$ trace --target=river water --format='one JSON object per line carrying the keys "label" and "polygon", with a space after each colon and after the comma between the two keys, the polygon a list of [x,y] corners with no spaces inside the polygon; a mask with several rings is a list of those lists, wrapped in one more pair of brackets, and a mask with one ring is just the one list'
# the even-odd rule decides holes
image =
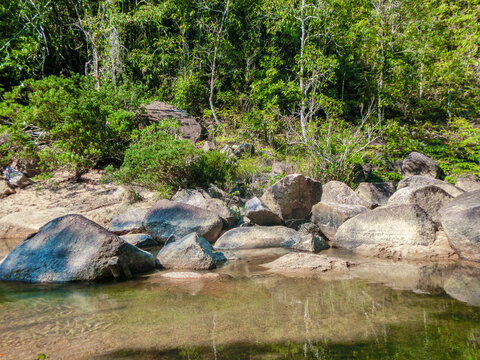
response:
{"label": "river water", "polygon": [[475,359],[480,358],[480,270],[473,264],[460,263],[426,264],[373,260],[361,266],[353,266],[348,274],[275,274],[258,265],[278,257],[281,253],[265,253],[253,258],[247,254],[215,271],[219,276],[200,279],[170,279],[162,276],[165,272],[146,274],[129,281],[98,284],[42,285],[0,283],[0,349],[1,359],[73,359]]}

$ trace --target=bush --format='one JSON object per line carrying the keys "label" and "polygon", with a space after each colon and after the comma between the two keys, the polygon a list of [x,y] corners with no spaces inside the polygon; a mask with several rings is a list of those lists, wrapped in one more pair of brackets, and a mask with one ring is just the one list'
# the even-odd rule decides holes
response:
{"label": "bush", "polygon": [[139,108],[144,90],[139,86],[104,84],[99,91],[95,90],[92,78],[75,75],[67,78],[51,76],[42,80],[35,81],[31,80],[25,81],[24,85],[4,95],[5,100],[0,106],[0,118],[7,127],[10,142],[9,149],[11,159],[33,159],[39,161],[44,170],[51,170],[62,168],[73,171],[78,175],[101,162],[118,162],[122,159],[124,150],[128,145],[131,133],[135,127],[134,120],[135,110]]}
{"label": "bush", "polygon": [[126,150],[124,161],[119,170],[112,175],[114,180],[127,184],[144,186],[161,192],[163,196],[169,196],[173,190],[180,188],[195,187],[203,187],[210,183],[223,184],[231,180],[236,172],[236,162],[230,159],[224,154],[214,151],[205,153],[186,140],[178,139],[178,123],[172,120],[165,120],[157,124],[153,124],[139,131],[135,132],[131,146]]}

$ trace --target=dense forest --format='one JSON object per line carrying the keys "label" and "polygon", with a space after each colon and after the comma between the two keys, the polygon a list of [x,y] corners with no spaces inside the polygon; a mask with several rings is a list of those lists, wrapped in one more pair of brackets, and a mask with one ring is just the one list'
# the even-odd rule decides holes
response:
{"label": "dense forest", "polygon": [[[114,178],[123,182],[137,183],[167,191],[176,186],[194,186],[213,181],[225,183],[239,177],[248,182],[256,172],[263,172],[268,156],[286,160],[308,174],[321,180],[338,179],[352,183],[357,167],[369,162],[373,168],[371,180],[397,179],[393,162],[414,150],[427,154],[439,163],[448,181],[465,172],[480,177],[480,130],[475,128],[480,116],[480,0],[174,0],[0,0],[0,159],[3,167],[13,162],[36,161],[45,173],[60,168],[73,169],[78,175],[92,167],[107,168]],[[204,126],[208,138],[218,144],[252,142],[261,152],[235,163],[217,151],[206,153],[178,138],[174,123],[153,124],[145,127],[137,126],[135,114],[142,104],[154,99],[167,102],[197,117]]]}

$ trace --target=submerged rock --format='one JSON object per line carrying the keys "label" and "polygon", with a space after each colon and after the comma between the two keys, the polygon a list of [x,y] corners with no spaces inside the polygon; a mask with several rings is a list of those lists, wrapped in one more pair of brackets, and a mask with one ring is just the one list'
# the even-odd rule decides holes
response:
{"label": "submerged rock", "polygon": [[462,258],[475,261],[480,261],[480,190],[471,192],[467,192],[457,197],[440,209],[441,221],[443,227],[447,235],[451,245],[459,255]]}
{"label": "submerged rock", "polygon": [[212,246],[203,238],[196,233],[192,233],[178,240],[167,243],[158,254],[157,258],[162,266],[167,269],[209,270],[216,267],[216,262],[227,259],[220,253],[214,254]]}
{"label": "submerged rock", "polygon": [[310,213],[313,205],[320,201],[322,193],[322,187],[321,183],[310,178],[299,174],[291,174],[280,180],[266,190],[261,198],[261,200],[265,205],[282,219],[287,225],[297,227],[299,222],[303,221]]}
{"label": "submerged rock", "polygon": [[254,226],[250,227],[246,227],[236,228],[228,231],[221,236],[214,245],[214,249],[249,249],[260,248],[283,247],[290,247],[301,240],[301,234],[290,228],[282,226],[274,226],[270,227],[264,226]]}
{"label": "submerged rock", "polygon": [[312,221],[319,227],[322,232],[329,240],[333,240],[334,237],[338,229],[344,222],[353,217],[368,211],[366,207],[361,205],[352,205],[328,203],[321,202],[312,207]]}
{"label": "submerged rock", "polygon": [[146,215],[144,224],[147,231],[155,239],[163,243],[172,236],[178,239],[195,232],[207,240],[212,243],[217,239],[223,227],[223,223],[220,217],[216,214],[210,211],[194,206],[167,200],[161,200],[150,209]]}
{"label": "submerged rock", "polygon": [[351,263],[342,259],[335,257],[319,254],[321,255],[305,253],[289,253],[269,263],[260,266],[268,268],[272,271],[316,271],[320,272],[333,271],[339,271],[343,272],[348,270],[351,265]]}
{"label": "submerged rock", "polygon": [[0,265],[0,280],[31,282],[50,282],[91,281],[114,277],[131,277],[132,274],[151,270],[155,268],[155,258],[150,254],[126,242],[117,236],[109,232],[97,224],[79,215],[67,215],[51,221],[45,225],[35,234],[26,239],[14,249],[9,254]]}

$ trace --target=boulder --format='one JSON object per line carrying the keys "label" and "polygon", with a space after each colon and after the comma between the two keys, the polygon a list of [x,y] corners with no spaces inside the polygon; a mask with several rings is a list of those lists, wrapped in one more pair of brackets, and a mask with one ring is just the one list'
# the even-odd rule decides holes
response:
{"label": "boulder", "polygon": [[365,206],[370,209],[377,208],[375,207],[386,205],[389,198],[395,191],[395,185],[393,182],[369,183],[364,182],[360,183],[355,192],[359,197],[367,203]]}
{"label": "boulder", "polygon": [[301,240],[301,234],[294,230],[283,226],[274,226],[270,227],[264,226],[251,226],[247,227],[242,227],[233,229],[226,232],[220,237],[214,245],[214,248],[219,250],[228,249],[247,249],[260,248],[283,247],[290,247]]}
{"label": "boulder", "polygon": [[474,261],[480,261],[480,190],[471,192],[467,192],[457,197],[441,208],[439,212],[441,217],[441,223],[447,235],[451,245],[461,258]]}
{"label": "boulder", "polygon": [[428,157],[423,154],[416,152],[411,152],[404,160],[402,164],[402,172],[405,177],[416,175],[420,175],[427,176],[433,178],[439,178],[440,174],[440,169],[438,165],[435,161]]}
{"label": "boulder", "polygon": [[274,213],[266,206],[256,197],[248,200],[245,206],[246,216],[248,218],[254,223],[260,225],[278,225],[282,224],[282,221],[278,215]]}
{"label": "boulder", "polygon": [[299,222],[308,217],[311,212],[312,206],[320,201],[322,193],[322,187],[321,183],[310,178],[299,174],[291,174],[280,180],[266,190],[260,200],[287,224],[297,226]]}
{"label": "boulder", "polygon": [[361,205],[352,205],[329,203],[320,202],[312,207],[312,221],[319,227],[322,232],[329,240],[333,240],[334,237],[338,229],[344,222],[353,217],[360,214],[365,213],[368,211],[366,207]]}
{"label": "boulder", "polygon": [[195,206],[167,200],[161,200],[154,205],[146,214],[144,224],[147,231],[153,238],[163,243],[170,237],[181,238],[193,232],[197,233],[208,241],[212,243],[216,240],[223,227],[223,223],[220,217],[216,214],[210,211]]}
{"label": "boulder", "polygon": [[160,251],[157,256],[161,266],[167,269],[207,270],[216,267],[216,261],[221,257],[218,255],[214,255],[212,247],[210,243],[196,233],[191,233],[178,240],[167,243]]}
{"label": "boulder", "polygon": [[407,204],[388,207],[381,207],[356,216],[348,220],[339,227],[333,241],[333,246],[353,250],[358,247],[365,244],[392,245],[418,245],[427,246],[432,244],[435,240],[435,225],[426,212],[419,206],[415,204]]}
{"label": "boulder", "polygon": [[7,180],[9,186],[13,188],[17,187],[18,188],[23,188],[33,184],[33,181],[29,179],[26,175],[16,169],[12,168],[11,166],[7,166],[4,172],[4,174]]}
{"label": "boulder", "polygon": [[282,161],[275,161],[272,163],[271,170],[272,174],[275,175],[283,174],[286,175],[295,173],[296,171],[295,165],[293,163]]}
{"label": "boulder", "polygon": [[308,252],[314,253],[330,248],[330,246],[320,237],[310,234],[302,236],[300,241],[292,246],[292,250]]}
{"label": "boulder", "polygon": [[0,180],[0,199],[16,193],[14,189],[7,184],[7,183],[2,180]]}
{"label": "boulder", "polygon": [[190,189],[181,189],[173,196],[171,200],[174,201],[195,206],[205,208],[207,200],[211,198],[207,193],[202,190]]}
{"label": "boulder", "polygon": [[146,249],[155,247],[159,247],[161,245],[157,240],[153,239],[150,235],[146,234],[127,234],[119,237],[123,239],[123,240],[137,247],[142,249]]}
{"label": "boulder", "polygon": [[323,192],[321,197],[321,201],[325,203],[329,203],[351,205],[361,205],[367,208],[368,203],[357,195],[348,185],[339,181],[331,181],[323,186]]}
{"label": "boulder", "polygon": [[465,192],[463,190],[456,186],[444,181],[425,176],[418,175],[414,175],[403,179],[398,183],[397,190],[407,187],[414,187],[430,185],[434,185],[442,189],[453,197],[455,197]]}
{"label": "boulder", "polygon": [[235,216],[229,209],[225,203],[220,199],[212,198],[206,191],[202,190],[186,189],[182,189],[177,192],[172,198],[173,201],[195,206],[201,208],[211,211],[219,216],[222,220],[227,228],[231,227],[235,224],[236,220]]}
{"label": "boulder", "polygon": [[202,127],[193,117],[186,112],[166,103],[158,101],[154,101],[145,106],[145,112],[139,115],[139,120],[144,123],[147,124],[167,119],[173,119],[179,123],[179,133],[181,133],[183,138],[188,140],[192,143],[198,142],[202,137]]}
{"label": "boulder", "polygon": [[473,176],[465,176],[463,177],[458,177],[456,180],[456,187],[457,187],[467,192],[476,191],[476,190],[480,190],[480,182]]}
{"label": "boulder", "polygon": [[236,216],[234,214],[221,199],[208,199],[206,203],[205,209],[210,211],[218,215],[222,219],[225,228],[230,228],[234,226],[237,220]]}
{"label": "boulder", "polygon": [[325,237],[321,230],[319,226],[312,222],[307,222],[302,224],[298,227],[298,231],[303,235],[308,235],[310,234],[321,237],[322,239],[325,238]]}
{"label": "boulder", "polygon": [[29,237],[12,250],[0,266],[0,280],[31,282],[50,282],[91,281],[114,277],[131,277],[132,274],[151,270],[155,268],[155,258],[147,252],[141,250],[80,215],[67,215],[51,221],[42,227],[39,232]]}
{"label": "boulder", "polygon": [[339,258],[330,256],[305,253],[289,253],[269,263],[260,266],[270,269],[270,271],[315,271],[319,272],[334,271],[339,271],[343,272],[348,270],[351,265],[349,262]]}
{"label": "boulder", "polygon": [[137,208],[135,207],[129,207],[125,213],[117,215],[112,218],[110,226],[108,230],[113,233],[118,235],[133,234],[143,233],[146,231],[143,223],[148,209]]}
{"label": "boulder", "polygon": [[440,217],[438,210],[454,198],[442,189],[434,185],[428,185],[418,187],[410,186],[399,190],[392,195],[388,201],[387,206],[390,206],[406,204],[417,204],[427,213],[438,227],[440,224]]}

